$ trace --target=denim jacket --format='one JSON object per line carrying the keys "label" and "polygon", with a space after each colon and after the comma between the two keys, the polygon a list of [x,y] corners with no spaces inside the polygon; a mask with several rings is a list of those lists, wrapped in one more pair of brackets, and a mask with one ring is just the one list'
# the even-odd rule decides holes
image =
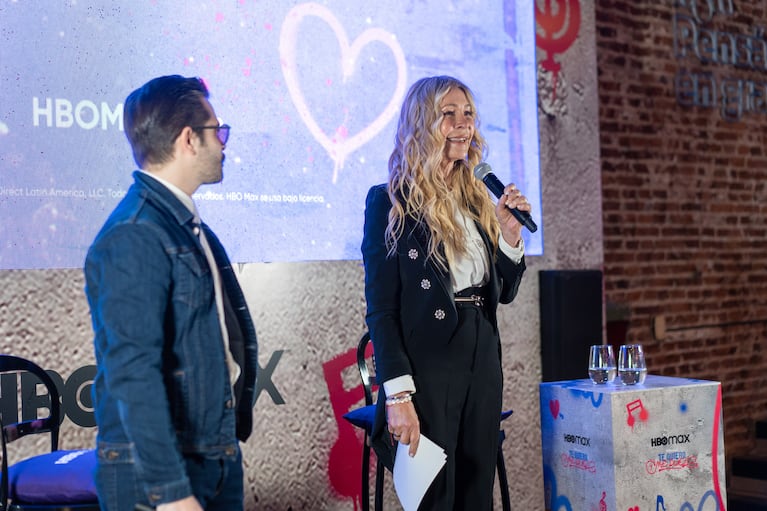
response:
{"label": "denim jacket", "polygon": [[91,309],[97,370],[92,387],[97,426],[100,461],[128,457],[154,506],[193,494],[185,473],[183,456],[197,454],[211,457],[234,456],[238,451],[238,439],[244,441],[251,432],[257,366],[257,343],[254,325],[227,255],[215,235],[202,224],[220,271],[230,333],[229,345],[243,370],[236,386],[237,400],[233,395],[215,301],[213,277],[193,223],[193,215],[164,185],[143,173],[135,172],[135,181],[104,225],[89,250],[84,265],[87,298]]}

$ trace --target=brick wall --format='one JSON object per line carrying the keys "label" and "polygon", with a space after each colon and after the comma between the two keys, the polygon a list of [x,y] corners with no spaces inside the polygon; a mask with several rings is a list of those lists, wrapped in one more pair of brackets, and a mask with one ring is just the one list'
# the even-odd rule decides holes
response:
{"label": "brick wall", "polygon": [[[767,52],[738,52],[738,65],[730,63],[732,55],[724,50],[733,38],[742,46],[754,32],[763,43],[767,14],[764,0],[670,0],[647,2],[600,0],[595,1],[599,95],[604,237],[604,270],[606,302],[628,305],[630,317],[626,341],[645,343],[650,373],[722,381],[725,442],[728,458],[751,450],[754,419],[767,417],[767,211],[765,134],[767,127]],[[663,340],[654,340],[652,324],[660,318],[666,322],[667,332]],[[712,34],[719,44],[709,45]]]}

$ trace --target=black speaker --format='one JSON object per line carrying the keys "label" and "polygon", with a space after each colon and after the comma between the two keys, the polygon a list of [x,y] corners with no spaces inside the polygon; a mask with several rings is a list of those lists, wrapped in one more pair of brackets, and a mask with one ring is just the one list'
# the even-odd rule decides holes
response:
{"label": "black speaker", "polygon": [[587,370],[589,345],[602,343],[603,333],[602,272],[598,270],[543,270],[539,272],[542,378],[543,382],[588,378]]}

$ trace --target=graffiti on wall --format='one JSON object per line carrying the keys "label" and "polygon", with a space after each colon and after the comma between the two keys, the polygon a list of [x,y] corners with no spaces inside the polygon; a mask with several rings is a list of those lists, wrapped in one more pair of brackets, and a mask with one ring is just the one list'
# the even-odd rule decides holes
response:
{"label": "graffiti on wall", "polygon": [[550,106],[556,103],[561,65],[555,57],[562,54],[569,49],[577,38],[581,24],[581,13],[579,0],[546,0],[535,3],[536,37],[536,46],[545,52],[546,56],[539,64],[539,76],[541,70],[551,77],[550,90],[551,97],[549,98]]}
{"label": "graffiti on wall", "polygon": [[[335,443],[331,446],[328,461],[327,472],[332,491],[342,499],[352,499],[355,511],[361,508],[362,498],[361,476],[363,440],[364,433],[344,419],[344,414],[365,404],[365,392],[359,375],[357,361],[357,349],[353,348],[322,364],[338,434]],[[372,357],[372,345],[369,344],[366,353],[367,358]],[[371,390],[375,392],[378,388],[374,385]]]}

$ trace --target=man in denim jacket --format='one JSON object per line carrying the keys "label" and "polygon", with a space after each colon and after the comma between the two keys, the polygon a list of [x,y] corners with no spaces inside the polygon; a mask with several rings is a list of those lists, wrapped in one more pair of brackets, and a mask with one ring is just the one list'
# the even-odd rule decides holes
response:
{"label": "man in denim jacket", "polygon": [[245,300],[225,251],[212,231],[200,221],[192,196],[201,184],[220,182],[229,126],[220,126],[208,99],[208,90],[199,79],[167,75],[150,81],[127,97],[124,109],[124,127],[140,170],[134,173],[135,181],[94,240],[85,262],[86,291],[91,311],[97,367],[93,393],[98,435],[98,466],[95,478],[102,508],[111,511],[133,511],[137,504],[163,511],[234,511],[243,509],[243,469],[238,440],[245,441],[251,433],[257,363],[257,337]]}

